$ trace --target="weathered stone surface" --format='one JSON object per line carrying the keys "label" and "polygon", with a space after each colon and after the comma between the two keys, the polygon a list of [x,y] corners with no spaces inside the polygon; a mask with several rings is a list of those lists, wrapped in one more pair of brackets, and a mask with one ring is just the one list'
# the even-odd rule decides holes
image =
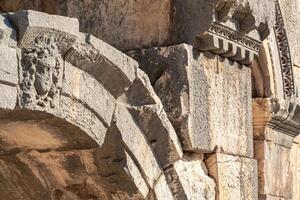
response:
{"label": "weathered stone surface", "polygon": [[18,83],[18,60],[16,50],[7,46],[1,45],[0,46],[0,58],[1,56],[0,63],[0,82],[5,82],[6,84],[13,85],[17,85]]}
{"label": "weathered stone surface", "polygon": [[[22,11],[0,15],[0,199],[47,199],[160,200],[217,199],[260,199],[293,200],[299,196],[298,159],[299,139],[293,140],[299,133],[300,124],[298,52],[297,32],[299,23],[294,20],[293,12],[298,10],[296,1],[250,0],[206,0],[122,1],[38,0],[0,0],[0,11],[14,10],[23,7],[70,16],[77,16],[83,31],[95,34],[102,39],[124,51],[156,46],[167,45],[163,47],[129,51],[128,54],[137,59],[139,63],[90,34],[79,33],[79,24],[77,20],[33,11]],[[255,157],[258,162],[258,171],[253,156],[253,137],[255,141]],[[269,37],[258,55],[261,42],[270,33]],[[249,68],[242,65],[250,65],[255,54],[259,56]],[[148,74],[150,79],[139,69],[139,65]],[[177,45],[180,41],[194,45]],[[252,127],[251,107],[254,115]],[[257,192],[257,177],[259,177],[259,188]],[[276,26],[271,30],[276,18]]]}
{"label": "weathered stone surface", "polygon": [[193,200],[204,199],[211,200],[215,199],[215,184],[213,180],[207,174],[207,170],[201,158],[197,157],[184,157],[183,159],[176,162],[173,167],[170,168],[165,171],[167,181],[175,199],[178,200]]}
{"label": "weathered stone surface", "polygon": [[[258,162],[259,195],[270,195],[276,197],[282,197],[288,199],[292,199],[292,192],[293,177],[291,169],[290,151],[291,143],[289,147],[285,145],[284,137],[291,137],[286,135],[282,134],[281,139],[276,141],[271,139],[267,140],[254,140],[254,152],[255,158]],[[281,133],[276,132],[279,136]],[[268,130],[275,132],[274,130]]]}
{"label": "weathered stone surface", "polygon": [[167,199],[169,200],[173,200],[174,198],[168,184],[166,180],[166,177],[163,175],[161,175],[159,179],[157,181],[155,187],[154,185],[154,189],[155,195],[157,200],[163,200]]}
{"label": "weathered stone surface", "polygon": [[[101,118],[106,125],[110,125],[115,106],[115,100],[111,94],[105,90],[103,86],[90,75],[87,73],[73,66],[69,63],[65,61],[65,67],[64,78],[62,88],[62,95],[70,96],[82,102],[90,107],[95,112],[97,116]],[[97,99],[97,101],[94,100]]]}
{"label": "weathered stone surface", "polygon": [[113,199],[123,198],[126,199],[144,199],[148,196],[149,189],[146,181],[139,166],[140,166],[132,156],[131,152],[127,150],[123,142],[122,143],[122,138],[119,132],[115,126],[111,126],[108,130],[103,144],[99,151],[97,151],[95,164],[98,170],[98,174],[102,176],[105,180],[107,185],[107,190],[111,191]]}
{"label": "weathered stone surface", "polygon": [[[251,93],[250,72],[249,68],[242,67],[227,60],[208,54],[203,54],[192,50],[191,46],[182,44],[177,46],[167,47],[156,49],[151,49],[134,52],[129,52],[132,56],[143,63],[142,67],[146,72],[150,70],[152,65],[157,69],[161,69],[161,77],[151,75],[155,91],[162,101],[164,108],[182,143],[184,150],[206,152],[211,152],[217,148],[221,151],[243,156],[252,157],[251,105],[251,101],[250,97]],[[142,55],[152,56],[146,58]]]}
{"label": "weathered stone surface", "polygon": [[128,105],[128,109],[148,140],[158,160],[158,162],[162,168],[168,167],[170,165],[181,158],[183,154],[180,142],[172,125],[168,119],[161,102],[155,93],[146,74],[139,69],[138,70],[137,77],[130,88],[127,91],[119,100],[124,102]]}
{"label": "weathered stone surface", "polygon": [[78,126],[79,127],[84,131],[92,138],[101,146],[103,144],[107,128],[104,125],[101,121],[89,108],[77,101],[72,99],[72,98],[64,96],[61,96],[60,103],[61,117],[74,125]]}
{"label": "weathered stone surface", "polygon": [[60,16],[54,15],[49,15],[45,13],[35,11],[27,10],[25,11],[19,11],[15,13],[8,15],[8,17],[12,24],[17,28],[18,32],[18,44],[22,47],[26,47],[30,46],[37,36],[42,34],[46,34],[56,39],[59,44],[61,51],[66,50],[67,46],[75,40],[77,35],[79,31],[79,24],[77,19],[73,18],[68,18]]}
{"label": "weathered stone surface", "polygon": [[135,158],[143,171],[146,180],[151,187],[154,187],[154,182],[158,179],[160,174],[162,173],[156,160],[149,145],[145,137],[139,128],[134,121],[131,115],[125,106],[117,103],[115,114],[115,125],[119,132],[125,145]]}
{"label": "weathered stone surface", "polygon": [[247,200],[258,200],[257,191],[257,165],[256,160],[242,157],[235,156],[216,153],[209,157],[205,162],[209,172],[209,175],[215,179],[217,186],[217,198],[215,199],[222,200],[240,199]]}
{"label": "weathered stone surface", "polygon": [[171,0],[166,0],[162,1],[158,0],[134,1],[117,0],[91,1],[69,0],[62,1],[56,0],[49,0],[45,1],[37,0],[33,1],[29,0],[24,0],[16,2],[1,0],[1,5],[0,10],[9,11],[15,11],[18,9],[30,9],[37,10],[53,14],[57,14],[76,18],[80,20],[80,25],[81,31],[91,33],[99,38],[120,49],[135,49],[153,45],[153,44],[160,45],[164,43],[168,40],[170,33],[171,17],[170,13],[171,9]]}
{"label": "weathered stone surface", "polygon": [[17,103],[17,88],[12,86],[3,84],[0,81],[0,95],[1,93],[0,107],[4,109],[9,109],[11,110],[15,108]]}
{"label": "weathered stone surface", "polygon": [[137,67],[138,65],[136,61],[120,52],[109,45],[98,39],[90,35],[84,35],[84,34],[80,36],[82,44],[79,43],[73,46],[68,52],[65,59],[69,62],[75,66],[84,70],[91,74],[116,98],[126,91],[132,83],[135,78]]}
{"label": "weathered stone surface", "polygon": [[6,45],[11,47],[15,47],[17,44],[17,36],[16,31],[12,26],[9,20],[5,17],[1,15],[0,16],[0,45]]}

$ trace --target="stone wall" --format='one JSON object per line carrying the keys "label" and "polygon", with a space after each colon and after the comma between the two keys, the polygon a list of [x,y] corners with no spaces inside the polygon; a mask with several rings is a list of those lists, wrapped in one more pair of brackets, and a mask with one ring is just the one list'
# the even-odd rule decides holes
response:
{"label": "stone wall", "polygon": [[299,11],[299,1],[273,0],[189,0],[185,1],[171,0],[133,1],[117,0],[48,0],[0,0],[0,200],[31,199],[61,200],[65,199],[146,200],[300,200],[300,147],[299,143],[300,121],[299,86],[300,82],[298,33],[300,21],[293,13]]}

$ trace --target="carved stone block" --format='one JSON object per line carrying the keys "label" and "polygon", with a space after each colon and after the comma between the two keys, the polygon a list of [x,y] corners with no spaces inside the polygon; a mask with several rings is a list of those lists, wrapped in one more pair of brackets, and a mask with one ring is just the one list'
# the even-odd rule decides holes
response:
{"label": "carved stone block", "polygon": [[258,55],[258,52],[261,45],[260,41],[256,40],[238,32],[232,29],[217,23],[214,23],[210,28],[208,32],[198,37],[194,46],[197,49],[201,51],[210,51],[220,56],[225,57],[238,62],[242,64],[247,65],[251,64],[253,60],[255,55]]}
{"label": "carved stone block", "polygon": [[81,35],[81,39],[84,44],[79,44],[72,47],[68,52],[66,56],[66,60],[73,65],[86,71],[89,73],[93,74],[96,79],[116,98],[118,97],[126,91],[132,83],[135,78],[137,67],[138,69],[138,63],[129,57],[125,55],[111,46],[93,36],[89,35]]}
{"label": "carved stone block", "polygon": [[29,47],[34,40],[35,40],[38,35],[48,34],[49,37],[55,37],[58,41],[60,49],[64,49],[72,43],[77,35],[79,31],[79,23],[77,19],[73,18],[69,18],[61,16],[55,15],[48,15],[48,14],[30,10],[25,10],[23,11],[18,11],[15,13],[9,14],[8,17],[12,23],[18,30],[18,44],[22,47]]}
{"label": "carved stone block", "polygon": [[156,74],[150,74],[151,81],[154,86],[155,91],[162,101],[165,110],[183,145],[184,150],[200,152],[212,152],[217,149],[222,152],[249,157],[253,156],[252,147],[252,132],[251,123],[252,119],[251,112],[251,80],[250,69],[211,54],[203,54],[193,50],[191,46],[182,44],[176,46],[148,49],[129,53],[141,63],[141,68],[150,73],[152,65],[155,68]]}
{"label": "carved stone block", "polygon": [[62,95],[69,96],[76,99],[84,104],[89,105],[90,109],[91,109],[95,112],[97,116],[101,118],[106,125],[109,126],[112,118],[115,107],[115,100],[113,96],[95,79],[89,74],[80,69],[73,66],[69,63],[65,61],[65,68],[64,79],[62,85]]}
{"label": "carved stone block", "polygon": [[47,109],[50,110],[55,108],[58,104],[58,98],[60,94],[63,72],[63,61],[58,49],[57,44],[54,38],[42,35],[36,38],[34,43],[32,44],[30,48],[22,49],[22,55],[20,73],[20,91],[21,89],[20,98],[20,106],[26,108],[33,108],[43,110]]}
{"label": "carved stone block", "polygon": [[161,173],[162,173],[154,155],[145,137],[140,129],[136,124],[133,118],[125,106],[121,104],[117,104],[115,115],[115,126],[121,136],[121,137],[129,152],[129,153],[133,155],[140,166],[143,174],[145,174],[145,178],[149,186],[153,187],[155,182],[159,177]]}
{"label": "carved stone block", "polygon": [[142,70],[138,69],[137,77],[133,84],[119,100],[124,102],[124,103],[128,104],[128,109],[150,143],[161,167],[164,168],[169,166],[181,158],[183,154],[182,149],[180,142],[172,125],[168,119],[167,115],[163,109],[163,106],[159,98],[155,93],[146,74]]}
{"label": "carved stone block", "polygon": [[59,114],[61,118],[66,120],[68,122],[78,127],[82,130],[84,131],[99,144],[100,147],[103,143],[106,135],[107,128],[94,112],[80,102],[76,101],[70,97],[62,96],[60,98],[60,112]]}
{"label": "carved stone block", "polygon": [[201,158],[185,158],[180,160],[175,163],[173,167],[168,168],[165,172],[167,181],[171,190],[173,193],[174,199],[179,200],[197,200],[201,199],[210,200],[215,200],[215,184],[214,180],[210,178],[207,174],[207,170]]}
{"label": "carved stone block", "polygon": [[234,199],[253,200],[258,200],[257,192],[258,188],[257,183],[257,165],[256,160],[243,157],[222,154],[216,153],[209,157],[205,162],[209,172],[209,175],[215,179],[217,186],[217,200],[230,200]]}

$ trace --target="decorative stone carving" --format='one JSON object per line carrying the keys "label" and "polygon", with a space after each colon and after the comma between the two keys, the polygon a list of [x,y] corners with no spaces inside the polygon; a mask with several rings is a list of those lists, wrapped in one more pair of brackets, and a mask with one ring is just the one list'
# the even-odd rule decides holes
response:
{"label": "decorative stone carving", "polygon": [[20,102],[22,106],[27,108],[36,105],[42,108],[47,108],[45,107],[50,106],[50,108],[54,108],[56,103],[55,102],[58,96],[61,87],[63,63],[54,39],[45,35],[39,35],[35,40],[29,48],[22,50],[21,71],[21,81],[20,85],[21,93]]}
{"label": "decorative stone carving", "polygon": [[250,7],[250,5],[240,5],[236,2],[232,1],[220,1],[215,8],[214,18],[207,30],[199,33],[194,42],[193,46],[200,51],[210,51],[215,54],[225,57],[245,65],[251,64],[256,54],[257,56],[261,45],[261,41],[269,34],[268,24],[262,22],[258,25],[256,25],[256,20]]}
{"label": "decorative stone carving", "polygon": [[277,44],[280,61],[281,68],[282,72],[283,85],[284,93],[285,97],[290,97],[295,94],[295,89],[293,73],[293,64],[290,52],[289,44],[285,26],[280,7],[278,0],[275,1],[276,15],[276,23],[274,29]]}

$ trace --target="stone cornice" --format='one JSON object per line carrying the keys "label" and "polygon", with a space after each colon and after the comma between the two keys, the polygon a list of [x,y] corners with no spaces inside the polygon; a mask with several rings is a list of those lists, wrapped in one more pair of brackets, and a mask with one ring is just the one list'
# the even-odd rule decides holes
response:
{"label": "stone cornice", "polygon": [[298,119],[297,112],[299,108],[297,104],[286,101],[285,105],[279,106],[278,99],[272,98],[258,98],[253,100],[253,126],[254,130],[261,132],[267,127],[277,130],[287,135],[294,137],[298,136],[300,132],[300,119]]}

